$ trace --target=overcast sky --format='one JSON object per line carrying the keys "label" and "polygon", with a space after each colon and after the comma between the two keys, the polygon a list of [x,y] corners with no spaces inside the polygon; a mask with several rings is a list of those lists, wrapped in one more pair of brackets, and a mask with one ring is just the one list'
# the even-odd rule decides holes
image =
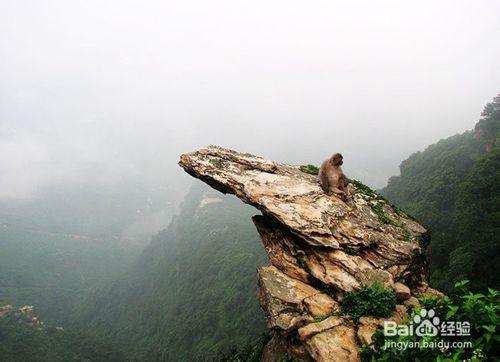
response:
{"label": "overcast sky", "polygon": [[191,182],[176,165],[179,153],[214,143],[290,163],[319,163],[333,152],[343,152],[346,172],[380,188],[390,176],[398,173],[398,164],[410,154],[438,140],[473,127],[484,105],[500,91],[500,1],[463,1],[235,1],[146,1],[0,0],[0,197],[28,197],[40,186],[82,180],[117,182],[128,177],[140,177],[153,182]]}

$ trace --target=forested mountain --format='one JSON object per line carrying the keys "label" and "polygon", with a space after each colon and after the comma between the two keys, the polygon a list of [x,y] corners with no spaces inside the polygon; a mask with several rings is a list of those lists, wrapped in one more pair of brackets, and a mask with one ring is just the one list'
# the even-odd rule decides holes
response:
{"label": "forested mountain", "polygon": [[175,361],[214,358],[236,346],[240,346],[254,340],[265,329],[264,320],[257,301],[256,267],[266,263],[264,251],[250,217],[256,213],[256,209],[243,205],[232,196],[223,196],[198,184],[193,187],[182,204],[180,213],[167,229],[158,234],[140,257],[133,268],[122,278],[109,287],[98,292],[88,301],[75,322],[77,327],[120,342],[129,346],[128,355],[143,360],[168,360]]}
{"label": "forested mountain", "polygon": [[387,186],[381,191],[389,200],[420,220],[432,229],[432,238],[429,250],[431,265],[431,283],[437,288],[448,290],[454,281],[466,278],[471,279],[475,288],[482,289],[489,287],[500,289],[500,274],[495,271],[500,262],[500,140],[500,95],[485,107],[480,120],[473,130],[440,141],[421,152],[417,152],[401,163],[399,176],[390,178]]}
{"label": "forested mountain", "polygon": [[27,198],[0,198],[0,305],[11,304],[16,306],[35,305],[42,320],[57,325],[64,325],[82,299],[93,289],[113,280],[127,271],[148,242],[152,234],[165,227],[174,211],[178,196],[171,192],[170,185],[155,189],[141,179],[131,179],[119,183],[99,182],[73,182],[38,188]]}
{"label": "forested mountain", "polygon": [[36,305],[42,320],[62,326],[68,320],[83,297],[93,289],[116,278],[125,272],[132,263],[139,251],[130,247],[124,248],[119,241],[112,238],[92,238],[79,235],[46,232],[10,225],[0,224],[0,306],[10,304],[18,306],[27,305]]}
{"label": "forested mountain", "polygon": [[0,360],[12,362],[47,361],[123,361],[126,357],[121,351],[111,344],[105,343],[94,338],[78,333],[67,331],[62,328],[45,325],[38,317],[33,307],[15,308],[11,306],[0,307]]}

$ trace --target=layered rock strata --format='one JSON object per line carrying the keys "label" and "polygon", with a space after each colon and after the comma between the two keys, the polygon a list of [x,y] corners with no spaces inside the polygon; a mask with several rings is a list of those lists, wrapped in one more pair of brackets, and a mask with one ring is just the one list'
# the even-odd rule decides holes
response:
{"label": "layered rock strata", "polygon": [[402,323],[407,315],[407,310],[417,303],[415,296],[427,293],[437,293],[425,284],[427,268],[424,247],[427,230],[416,221],[387,202],[364,185],[353,181],[349,186],[350,197],[345,202],[334,195],[326,195],[320,188],[316,176],[300,171],[298,167],[274,162],[259,157],[214,146],[181,155],[179,163],[189,174],[205,182],[221,192],[234,194],[244,202],[254,206],[263,213],[253,218],[272,266],[258,269],[259,300],[266,317],[272,338],[265,349],[263,360],[275,360],[285,354],[300,360],[337,361],[358,361],[360,346],[371,344],[373,332],[383,324],[383,320],[367,316],[355,321],[340,312],[344,293],[356,291],[377,283],[395,291],[399,303],[389,319]]}

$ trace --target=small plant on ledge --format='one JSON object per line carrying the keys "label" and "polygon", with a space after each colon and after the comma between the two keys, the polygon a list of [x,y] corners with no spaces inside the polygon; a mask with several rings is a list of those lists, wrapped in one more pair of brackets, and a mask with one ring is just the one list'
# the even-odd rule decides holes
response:
{"label": "small plant on ledge", "polygon": [[299,170],[305,173],[311,174],[314,175],[318,175],[319,171],[319,168],[313,165],[309,165],[311,164],[307,165],[301,165],[299,168]]}
{"label": "small plant on ledge", "polygon": [[346,293],[342,305],[342,311],[356,320],[363,316],[385,317],[389,317],[395,308],[396,304],[396,295],[394,291],[385,288],[381,285],[376,283],[361,290]]}

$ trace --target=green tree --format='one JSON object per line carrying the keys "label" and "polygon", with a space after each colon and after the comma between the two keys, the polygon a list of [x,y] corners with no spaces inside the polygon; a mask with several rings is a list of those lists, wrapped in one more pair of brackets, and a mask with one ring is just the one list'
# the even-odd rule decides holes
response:
{"label": "green tree", "polygon": [[431,281],[434,287],[449,291],[454,281],[465,278],[470,279],[473,288],[483,289],[489,286],[499,289],[500,279],[493,267],[499,263],[500,247],[499,233],[500,207],[499,139],[500,117],[500,95],[485,107],[480,119],[474,130],[442,140],[421,152],[417,152],[401,163],[399,176],[391,178],[386,188],[380,191],[389,200],[420,220],[432,230],[432,238],[428,251],[431,263]]}

